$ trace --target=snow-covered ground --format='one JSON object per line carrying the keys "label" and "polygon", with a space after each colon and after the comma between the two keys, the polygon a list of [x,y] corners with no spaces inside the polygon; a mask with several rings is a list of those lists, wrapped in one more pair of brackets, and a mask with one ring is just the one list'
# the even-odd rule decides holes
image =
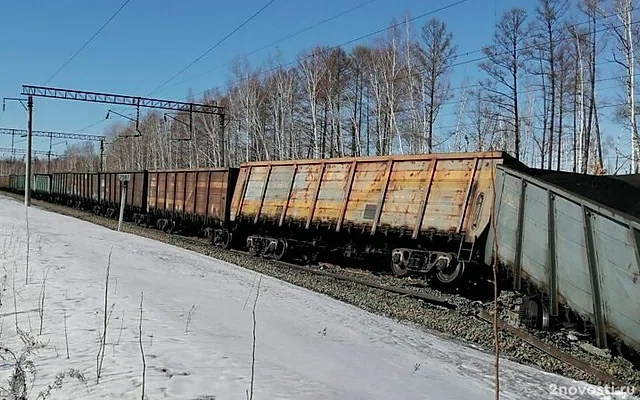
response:
{"label": "snow-covered ground", "polygon": [[[29,357],[36,367],[36,379],[29,398],[34,398],[58,373],[71,368],[81,370],[87,378],[86,386],[73,380],[63,382],[62,389],[54,391],[50,399],[141,398],[142,362],[139,341],[140,296],[144,292],[142,335],[147,368],[146,393],[149,399],[244,399],[250,386],[252,354],[253,307],[258,286],[257,273],[183,249],[30,207],[29,212],[30,251],[29,262],[29,283],[25,285],[27,234],[24,205],[0,195],[0,284],[4,284],[0,313],[2,317],[1,345],[18,353],[23,346],[16,334],[13,287],[16,295],[17,325],[48,345]],[[263,275],[257,300],[254,399],[493,399],[493,356],[462,345],[451,343],[434,335]],[[596,387],[507,361],[501,360],[501,399],[573,398],[610,398],[590,395],[564,396],[551,385],[576,392]],[[111,254],[108,307],[111,312],[100,382],[96,385],[96,364],[103,321],[105,277],[110,250]],[[0,385],[5,386],[14,366],[9,358],[0,362]],[[47,273],[42,333],[38,308],[44,273]],[[67,360],[65,338],[65,314],[69,353]]]}

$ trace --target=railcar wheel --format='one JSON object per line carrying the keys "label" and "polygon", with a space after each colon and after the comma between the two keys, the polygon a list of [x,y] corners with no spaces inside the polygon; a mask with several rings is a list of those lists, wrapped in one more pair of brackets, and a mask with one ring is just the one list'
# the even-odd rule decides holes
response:
{"label": "railcar wheel", "polygon": [[273,258],[276,260],[280,261],[284,259],[286,255],[288,249],[288,245],[286,241],[287,240],[279,239],[278,238],[276,248],[273,253]]}
{"label": "railcar wheel", "polygon": [[408,251],[400,249],[394,249],[391,256],[391,270],[394,276],[399,277],[403,277],[408,275],[409,271],[406,266],[406,262],[409,258],[409,254]]}
{"label": "railcar wheel", "polygon": [[409,274],[409,270],[403,265],[399,263],[393,263],[392,261],[392,265],[391,267],[393,275],[397,277],[403,277],[408,275]]}
{"label": "railcar wheel", "polygon": [[229,249],[231,248],[231,244],[233,239],[232,232],[229,231],[225,229],[226,230],[222,230],[221,236],[220,247],[224,249]]}
{"label": "railcar wheel", "polygon": [[443,284],[450,285],[455,283],[459,281],[464,274],[466,267],[465,263],[463,261],[459,261],[456,263],[451,263],[446,267],[436,272],[436,276],[439,282]]}
{"label": "railcar wheel", "polygon": [[549,311],[544,303],[538,300],[529,298],[525,298],[519,310],[519,319],[526,327],[530,329],[547,330],[550,325],[550,316]]}

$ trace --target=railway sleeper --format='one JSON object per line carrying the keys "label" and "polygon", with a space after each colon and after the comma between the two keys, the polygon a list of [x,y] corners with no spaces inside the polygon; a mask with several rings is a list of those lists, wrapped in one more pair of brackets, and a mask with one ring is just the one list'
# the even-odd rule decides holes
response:
{"label": "railway sleeper", "polygon": [[438,282],[445,285],[453,285],[459,282],[465,274],[467,267],[466,262],[457,259],[456,254],[449,252],[421,250],[406,248],[393,248],[391,257],[392,271],[398,277],[406,276],[412,273],[417,273],[430,275],[434,275]]}

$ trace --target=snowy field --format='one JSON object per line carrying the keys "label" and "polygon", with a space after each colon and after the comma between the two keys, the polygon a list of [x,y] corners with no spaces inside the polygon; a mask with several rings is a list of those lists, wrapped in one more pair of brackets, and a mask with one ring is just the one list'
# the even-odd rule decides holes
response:
{"label": "snowy field", "polygon": [[[0,195],[0,231],[1,337],[1,345],[19,356],[25,347],[16,333],[16,325],[47,346],[26,357],[35,365],[35,383],[28,379],[29,399],[33,399],[62,372],[73,368],[83,373],[87,384],[68,379],[48,398],[63,399],[140,399],[142,388],[142,360],[139,341],[140,296],[144,292],[142,338],[146,360],[146,397],[150,399],[245,399],[251,383],[253,311],[258,285],[257,273],[182,249],[31,207],[29,211],[29,280],[25,286],[27,241],[24,204]],[[373,314],[313,292],[262,275],[256,306],[256,331],[254,399],[493,399],[493,356]],[[613,398],[605,395],[564,396],[551,389],[551,384],[580,393],[595,387],[504,360],[501,361],[501,399]],[[100,381],[96,384],[96,368],[103,322],[106,266],[112,250],[107,307],[110,314]],[[5,388],[15,365],[6,351],[0,363],[0,384]],[[44,275],[46,279],[41,335],[39,310]]]}

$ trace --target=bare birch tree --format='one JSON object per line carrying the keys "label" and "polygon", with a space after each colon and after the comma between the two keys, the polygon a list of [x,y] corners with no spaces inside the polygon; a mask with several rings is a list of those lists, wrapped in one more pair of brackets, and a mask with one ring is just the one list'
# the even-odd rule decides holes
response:
{"label": "bare birch tree", "polygon": [[511,126],[513,134],[514,146],[514,154],[516,159],[520,159],[520,122],[519,107],[520,79],[524,71],[524,59],[521,48],[528,35],[528,29],[525,24],[527,16],[526,11],[520,8],[512,8],[503,14],[497,25],[493,40],[493,45],[484,47],[483,51],[488,60],[481,63],[480,67],[489,77],[488,81],[483,81],[482,86],[490,95],[491,100],[497,108],[505,123]]}
{"label": "bare birch tree", "polygon": [[426,22],[422,29],[422,40],[424,45],[421,49],[421,59],[424,70],[424,78],[423,80],[425,97],[426,101],[425,104],[427,126],[426,135],[426,145],[422,149],[426,147],[426,151],[430,153],[433,151],[433,128],[434,122],[444,102],[450,98],[450,85],[446,75],[451,69],[456,53],[456,47],[453,43],[453,35],[447,31],[445,23],[434,18]]}
{"label": "bare birch tree", "polygon": [[633,30],[633,13],[632,0],[614,0],[612,6],[616,18],[608,23],[608,28],[612,32],[615,42],[615,46],[612,52],[614,61],[622,68],[624,75],[624,83],[623,87],[625,96],[624,106],[619,112],[629,129],[630,144],[631,172],[636,174],[640,172],[640,141],[638,137],[638,131],[636,119],[635,86],[635,67],[638,60],[637,50]]}

